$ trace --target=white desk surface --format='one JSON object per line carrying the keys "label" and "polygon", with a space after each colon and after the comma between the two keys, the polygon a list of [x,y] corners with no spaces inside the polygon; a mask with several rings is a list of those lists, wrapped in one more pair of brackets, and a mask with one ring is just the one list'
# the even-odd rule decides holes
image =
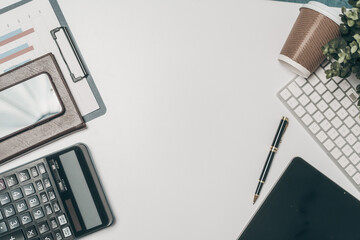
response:
{"label": "white desk surface", "polygon": [[[242,1],[188,0],[169,1],[163,0],[146,1],[116,0],[97,1],[81,0],[58,0],[108,109],[106,115],[90,122],[87,129],[64,138],[5,165],[2,171],[79,142],[84,142],[89,146],[117,221],[113,226],[86,237],[83,239],[166,240],[224,240],[237,238],[292,158],[297,155],[302,157],[358,198],[360,195],[329,158],[276,97],[276,92],[295,76],[277,61],[277,57],[298,14],[299,4],[257,0]],[[282,115],[289,116],[290,123],[258,201],[254,206],[252,200],[259,176]]]}

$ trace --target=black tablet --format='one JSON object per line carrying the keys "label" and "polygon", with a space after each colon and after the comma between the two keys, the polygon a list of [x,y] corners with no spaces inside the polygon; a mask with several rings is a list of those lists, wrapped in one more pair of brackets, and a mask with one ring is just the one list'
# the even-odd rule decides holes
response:
{"label": "black tablet", "polygon": [[360,202],[355,198],[313,167],[297,156],[292,161],[277,183],[238,239],[239,240],[257,240],[261,239],[268,240],[360,240]]}

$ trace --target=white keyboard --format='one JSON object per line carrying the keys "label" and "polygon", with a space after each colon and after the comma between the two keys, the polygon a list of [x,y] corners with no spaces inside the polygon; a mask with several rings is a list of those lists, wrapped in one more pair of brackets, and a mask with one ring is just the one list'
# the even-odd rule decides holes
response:
{"label": "white keyboard", "polygon": [[278,97],[299,121],[315,140],[356,187],[360,192],[360,120],[358,107],[356,106],[358,95],[355,90],[355,88],[359,81],[351,78],[347,79],[336,78],[330,79],[326,79],[324,69],[330,66],[324,63],[318,70],[307,79],[298,76],[289,83],[278,93]]}

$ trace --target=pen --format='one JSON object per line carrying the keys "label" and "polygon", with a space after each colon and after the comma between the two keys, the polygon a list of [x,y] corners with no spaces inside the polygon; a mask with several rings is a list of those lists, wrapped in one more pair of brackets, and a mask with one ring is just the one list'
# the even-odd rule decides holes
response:
{"label": "pen", "polygon": [[277,151],[283,135],[288,125],[288,118],[286,117],[282,117],[274,139],[272,144],[267,158],[261,174],[259,180],[255,193],[253,201],[253,205],[255,203],[260,193],[262,187],[265,182],[268,173],[273,159],[275,154]]}

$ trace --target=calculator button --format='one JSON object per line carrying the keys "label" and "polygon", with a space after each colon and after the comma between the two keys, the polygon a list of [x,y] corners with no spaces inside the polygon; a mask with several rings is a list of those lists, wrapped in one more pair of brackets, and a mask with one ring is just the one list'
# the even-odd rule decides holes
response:
{"label": "calculator button", "polygon": [[10,205],[3,208],[3,209],[5,217],[7,218],[12,216],[15,215],[15,211],[12,205]]}
{"label": "calculator button", "polygon": [[47,173],[46,172],[46,171],[45,167],[43,163],[42,163],[38,165],[39,170],[41,174]]}
{"label": "calculator button", "polygon": [[22,198],[23,196],[22,192],[20,188],[18,188],[16,189],[11,191],[11,194],[14,201],[15,201]]}
{"label": "calculator button", "polygon": [[44,192],[40,194],[40,197],[43,203],[44,203],[48,202],[48,198],[46,192]]}
{"label": "calculator button", "polygon": [[55,193],[51,190],[49,191],[48,192],[49,198],[50,200],[54,200],[56,198]]}
{"label": "calculator button", "polygon": [[44,213],[41,207],[39,208],[38,208],[32,211],[33,215],[35,219],[36,220],[40,218],[44,217]]}
{"label": "calculator button", "polygon": [[7,177],[6,176],[6,181],[8,186],[10,187],[15,185],[18,184],[18,181],[15,174],[12,175]]}
{"label": "calculator button", "polygon": [[57,231],[53,234],[55,234],[55,239],[58,240],[62,240],[63,238],[60,232],[61,231]]}
{"label": "calculator button", "polygon": [[11,233],[7,235],[0,238],[2,240],[25,240],[25,238],[21,230],[17,230],[17,231]]}
{"label": "calculator button", "polygon": [[53,234],[49,234],[45,236],[41,239],[44,240],[54,240],[53,236],[51,235]]}
{"label": "calculator button", "polygon": [[19,212],[19,213],[24,211],[28,209],[26,204],[24,200],[23,200],[19,202],[18,202],[15,204],[18,212]]}
{"label": "calculator button", "polygon": [[15,217],[13,218],[9,220],[8,219],[8,224],[10,228],[10,229],[14,229],[20,226],[19,219],[18,221],[17,217]]}
{"label": "calculator button", "polygon": [[39,205],[40,203],[40,202],[37,196],[35,195],[33,196],[28,199],[30,207],[32,208]]}
{"label": "calculator button", "polygon": [[51,228],[54,229],[56,229],[58,226],[58,224],[55,218],[51,219],[50,220]]}
{"label": "calculator button", "polygon": [[72,234],[70,229],[68,226],[62,229],[62,230],[65,238],[71,236]]}
{"label": "calculator button", "polygon": [[56,202],[54,203],[53,204],[53,208],[55,212],[61,211],[60,210],[60,208],[58,203]]}
{"label": "calculator button", "polygon": [[27,196],[32,194],[36,192],[35,191],[34,187],[32,183],[31,183],[29,184],[28,184],[23,187],[25,192],[26,197]]}
{"label": "calculator button", "polygon": [[49,215],[53,213],[52,209],[50,205],[51,204],[49,204],[45,206],[45,210],[47,215]]}
{"label": "calculator button", "polygon": [[43,184],[41,180],[39,180],[35,182],[35,184],[37,188],[38,191],[40,191],[44,190],[44,188]]}
{"label": "calculator button", "polygon": [[32,238],[37,236],[37,232],[35,228],[35,226],[32,226],[26,229],[26,234],[28,239],[32,239]]}
{"label": "calculator button", "polygon": [[39,174],[37,168],[34,166],[35,167],[31,167],[30,172],[31,170],[31,173],[34,178],[38,176]]}
{"label": "calculator button", "polygon": [[0,191],[1,191],[5,189],[6,189],[6,187],[4,179],[0,179]]}
{"label": "calculator button", "polygon": [[66,218],[64,214],[63,214],[59,216],[58,215],[58,219],[61,226],[66,224],[67,222]]}
{"label": "calculator button", "polygon": [[26,181],[30,179],[30,176],[28,170],[24,170],[22,171],[21,171],[17,174],[19,174],[19,178],[20,182],[22,182]]}
{"label": "calculator button", "polygon": [[45,178],[44,181],[45,188],[50,188],[51,187],[51,183],[49,179],[47,178]]}
{"label": "calculator button", "polygon": [[20,216],[21,223],[24,225],[29,223],[32,222],[32,219],[29,212],[26,213]]}
{"label": "calculator button", "polygon": [[38,226],[38,227],[40,234],[42,234],[49,231],[50,229],[47,223],[48,222],[42,222],[44,223],[40,223]]}
{"label": "calculator button", "polygon": [[10,202],[10,198],[8,193],[2,193],[4,194],[0,194],[0,204],[3,205],[4,205]]}
{"label": "calculator button", "polygon": [[5,222],[1,222],[0,225],[0,234],[6,232],[8,231],[6,230],[8,230],[6,225]]}

